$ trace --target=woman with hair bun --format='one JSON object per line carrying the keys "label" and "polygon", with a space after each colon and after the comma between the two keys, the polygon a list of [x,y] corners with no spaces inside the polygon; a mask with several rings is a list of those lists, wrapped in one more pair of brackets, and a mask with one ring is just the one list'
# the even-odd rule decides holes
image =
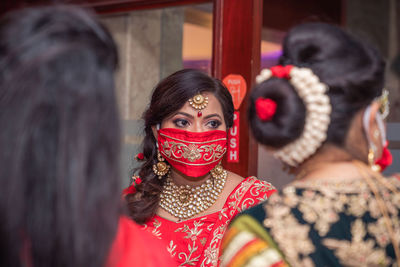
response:
{"label": "woman with hair bun", "polygon": [[131,216],[137,222],[145,225],[145,229],[164,241],[167,249],[180,266],[219,266],[218,254],[222,237],[231,219],[244,210],[255,205],[268,198],[276,190],[268,183],[257,179],[253,176],[245,178],[223,169],[221,162],[226,150],[228,129],[233,125],[233,104],[231,96],[226,87],[219,81],[198,70],[185,69],[174,73],[160,82],[154,90],[149,107],[144,113],[145,129],[145,137],[143,143],[143,154],[138,155],[138,159],[143,159],[133,185],[128,189],[126,197]]}
{"label": "woman with hair bun", "polygon": [[379,172],[392,161],[385,136],[384,117],[389,113],[388,97],[384,87],[384,63],[379,53],[373,47],[360,41],[336,26],[318,23],[298,25],[290,30],[284,42],[280,65],[262,71],[257,78],[258,85],[252,91],[249,108],[249,120],[254,135],[259,142],[266,147],[296,175],[296,179],[265,202],[240,214],[232,223],[224,238],[222,247],[221,266],[400,266],[400,184],[399,177],[384,178]]}

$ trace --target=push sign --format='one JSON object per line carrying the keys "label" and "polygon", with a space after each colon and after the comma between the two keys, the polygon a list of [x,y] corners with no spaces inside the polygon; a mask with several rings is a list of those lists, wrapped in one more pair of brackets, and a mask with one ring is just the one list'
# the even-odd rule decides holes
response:
{"label": "push sign", "polygon": [[240,75],[235,74],[231,74],[226,76],[223,80],[223,82],[228,89],[231,94],[235,110],[234,115],[234,122],[232,127],[228,133],[228,140],[227,162],[238,163],[239,161],[239,143],[240,121],[240,116],[239,109],[242,102],[246,94],[247,88],[246,82],[244,78]]}

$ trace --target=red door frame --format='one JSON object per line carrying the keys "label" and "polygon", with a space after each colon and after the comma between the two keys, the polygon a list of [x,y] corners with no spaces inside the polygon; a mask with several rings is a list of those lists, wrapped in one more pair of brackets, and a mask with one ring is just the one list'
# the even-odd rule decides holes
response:
{"label": "red door frame", "polygon": [[214,77],[222,79],[229,74],[239,74],[244,77],[247,84],[247,93],[244,101],[239,109],[240,115],[240,129],[239,134],[240,138],[239,153],[240,161],[237,163],[230,163],[224,162],[224,166],[228,169],[242,176],[246,177],[252,175],[257,175],[258,157],[258,147],[249,131],[247,116],[247,100],[249,92],[252,87],[256,76],[260,69],[262,16],[263,4],[263,0],[214,0],[214,7],[213,56],[212,73]]}

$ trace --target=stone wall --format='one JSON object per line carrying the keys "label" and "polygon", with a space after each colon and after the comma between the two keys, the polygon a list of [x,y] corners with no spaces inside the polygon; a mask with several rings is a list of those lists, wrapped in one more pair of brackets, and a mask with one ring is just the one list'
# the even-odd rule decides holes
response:
{"label": "stone wall", "polygon": [[110,30],[118,45],[120,63],[118,72],[116,77],[117,93],[121,116],[123,120],[123,145],[121,173],[124,185],[128,185],[131,170],[136,166],[134,159],[135,155],[139,152],[143,134],[143,124],[141,117],[150,100],[151,93],[158,82],[169,74],[182,68],[182,33],[184,17],[183,9],[179,7],[157,10],[150,10],[136,11],[129,13],[102,17],[103,22]]}

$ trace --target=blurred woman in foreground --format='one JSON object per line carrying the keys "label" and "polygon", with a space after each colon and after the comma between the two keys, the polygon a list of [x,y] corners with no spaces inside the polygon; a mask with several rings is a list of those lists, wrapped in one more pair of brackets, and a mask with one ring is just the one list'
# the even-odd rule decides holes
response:
{"label": "blurred woman in foreground", "polygon": [[113,266],[155,266],[168,265],[171,259],[160,248],[157,254],[152,254],[148,247],[157,248],[158,243],[143,233],[127,218],[122,216],[118,168],[119,164],[120,128],[114,92],[114,72],[117,66],[117,50],[112,38],[93,16],[78,8],[70,7],[45,7],[33,9],[27,9],[8,14],[0,22],[0,189],[0,266],[31,266],[35,267],[54,266],[86,267]]}

